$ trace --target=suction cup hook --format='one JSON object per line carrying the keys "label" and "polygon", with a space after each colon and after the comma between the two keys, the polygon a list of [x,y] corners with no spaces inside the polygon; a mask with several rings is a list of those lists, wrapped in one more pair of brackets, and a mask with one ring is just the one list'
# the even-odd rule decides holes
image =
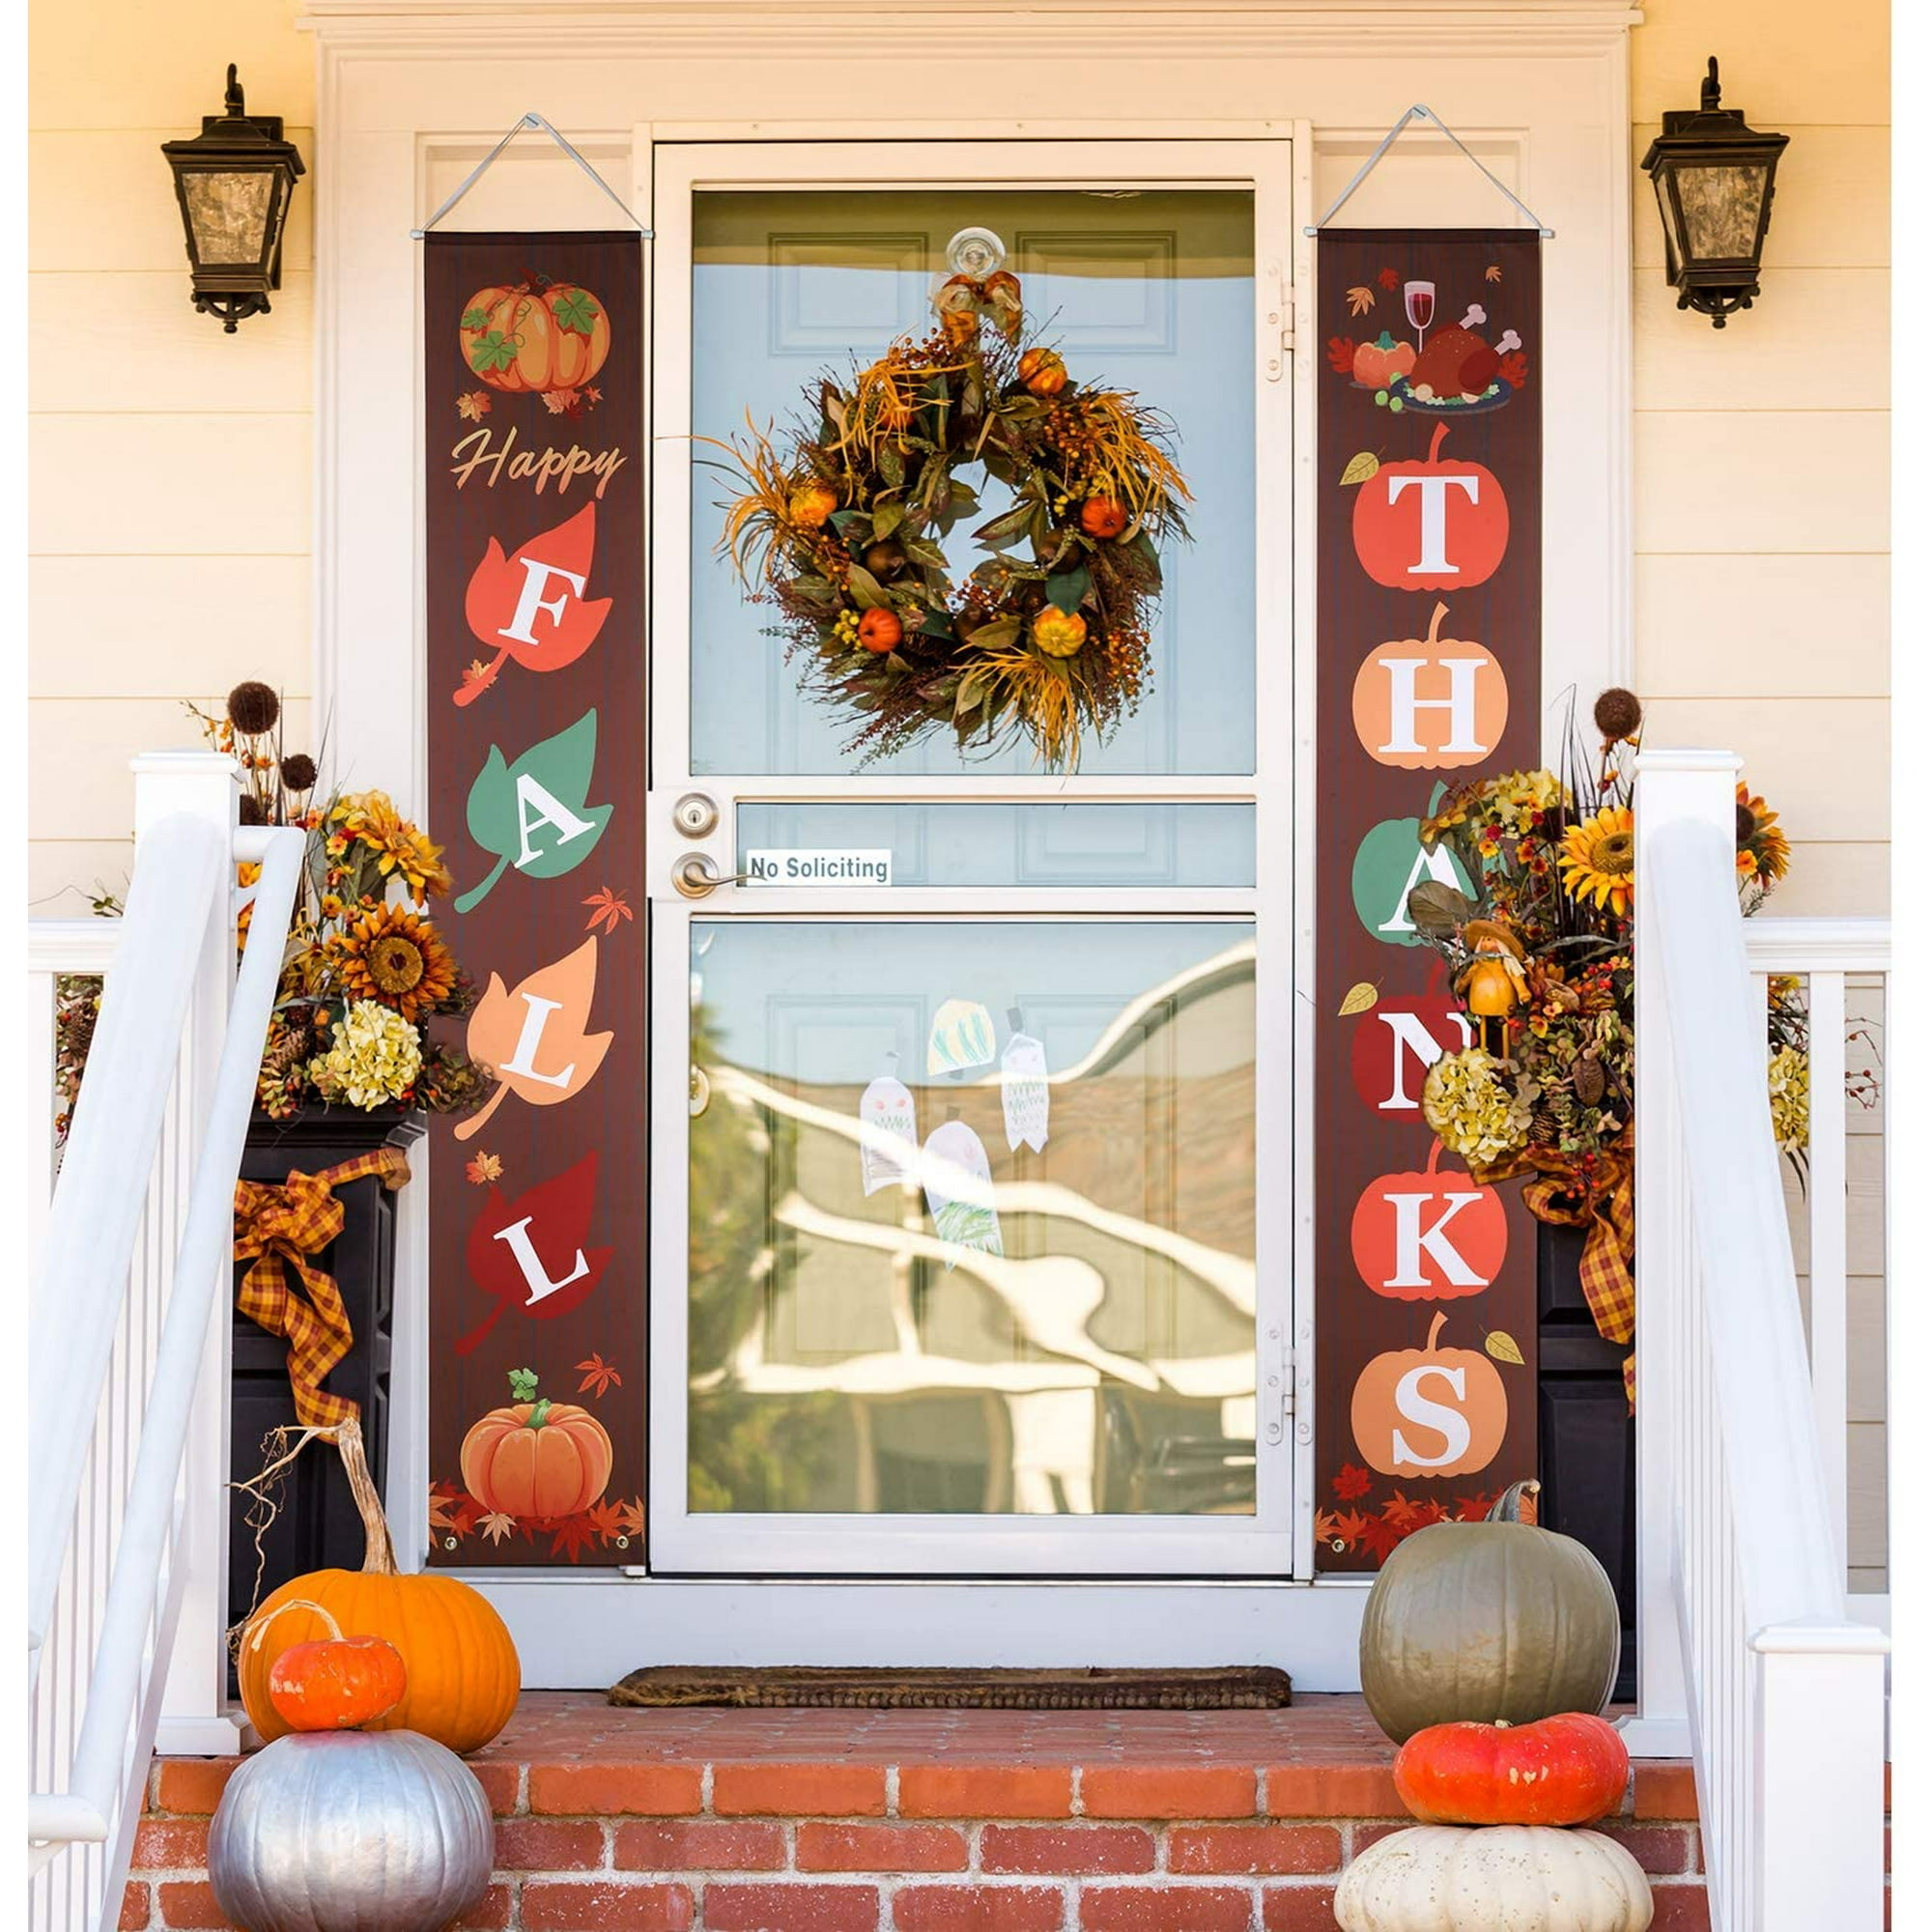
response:
{"label": "suction cup hook", "polygon": [[983,280],[1003,266],[1007,256],[1007,245],[996,233],[984,227],[969,227],[957,232],[947,244],[946,259],[951,272],[968,275],[976,280]]}

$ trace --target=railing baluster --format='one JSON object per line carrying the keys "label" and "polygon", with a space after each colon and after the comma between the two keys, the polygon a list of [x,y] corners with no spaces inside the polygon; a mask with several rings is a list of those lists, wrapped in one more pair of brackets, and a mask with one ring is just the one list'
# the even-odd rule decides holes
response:
{"label": "railing baluster", "polygon": [[1840,1569],[1847,1564],[1847,1398],[1848,1350],[1845,1072],[1845,980],[1843,973],[1815,970],[1809,977],[1810,1126],[1808,1178],[1810,1345],[1813,1404]]}

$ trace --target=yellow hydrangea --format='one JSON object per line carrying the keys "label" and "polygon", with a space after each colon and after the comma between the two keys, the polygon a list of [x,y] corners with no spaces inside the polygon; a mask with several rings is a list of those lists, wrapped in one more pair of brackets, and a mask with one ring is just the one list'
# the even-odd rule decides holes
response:
{"label": "yellow hydrangea", "polygon": [[1498,1164],[1520,1152],[1528,1140],[1529,1111],[1502,1076],[1502,1063],[1480,1047],[1440,1057],[1431,1067],[1423,1087],[1422,1109],[1425,1120],[1446,1149],[1478,1169]]}
{"label": "yellow hydrangea", "polygon": [[1810,1103],[1808,1057],[1797,1046],[1786,1045],[1776,1050],[1769,1059],[1768,1085],[1774,1132],[1779,1151],[1789,1154],[1808,1147]]}
{"label": "yellow hydrangea", "polygon": [[421,1047],[416,1030],[396,1011],[372,999],[353,1002],[333,1027],[331,1050],[309,1063],[309,1075],[326,1101],[371,1110],[401,1098],[412,1089],[422,1070]]}

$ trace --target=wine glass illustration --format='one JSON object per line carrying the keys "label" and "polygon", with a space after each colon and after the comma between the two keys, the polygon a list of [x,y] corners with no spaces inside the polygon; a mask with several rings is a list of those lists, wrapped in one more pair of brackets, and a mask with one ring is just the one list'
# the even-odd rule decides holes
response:
{"label": "wine glass illustration", "polygon": [[1417,333],[1417,351],[1419,355],[1423,346],[1423,335],[1433,321],[1435,298],[1435,286],[1433,281],[1410,281],[1404,284],[1405,308],[1407,321]]}

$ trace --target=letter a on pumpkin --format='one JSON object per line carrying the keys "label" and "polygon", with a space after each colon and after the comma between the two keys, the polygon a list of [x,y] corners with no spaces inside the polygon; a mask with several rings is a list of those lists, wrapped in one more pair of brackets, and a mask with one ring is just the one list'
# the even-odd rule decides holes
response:
{"label": "letter a on pumpkin", "polygon": [[509,1093],[533,1105],[555,1105],[579,1094],[596,1073],[614,1036],[585,1032],[596,981],[597,941],[594,934],[573,952],[526,977],[512,992],[495,973],[471,1015],[466,1037],[469,1057],[496,1072],[499,1083],[483,1109],[455,1125],[455,1137],[467,1140],[481,1129]]}

